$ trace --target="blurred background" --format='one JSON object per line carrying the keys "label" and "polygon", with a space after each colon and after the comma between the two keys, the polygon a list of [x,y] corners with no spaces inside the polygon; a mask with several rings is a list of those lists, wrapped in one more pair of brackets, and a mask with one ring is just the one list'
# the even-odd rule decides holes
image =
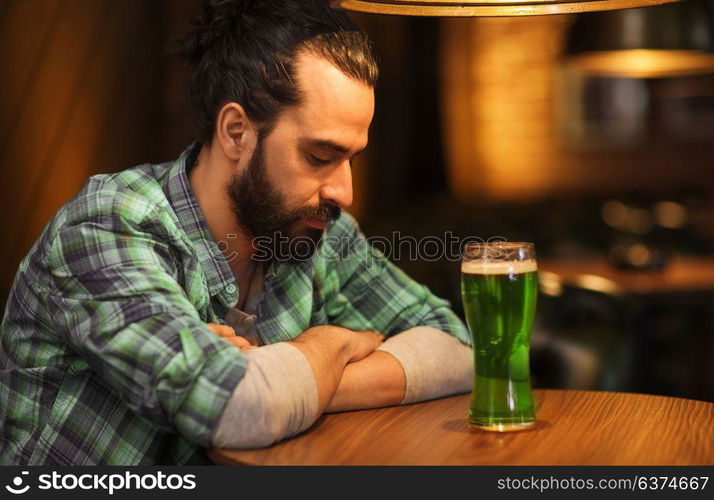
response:
{"label": "blurred background", "polygon": [[[714,165],[714,2],[691,0],[681,4],[601,13],[513,18],[438,19],[353,14],[353,19],[371,35],[380,59],[381,72],[369,149],[355,164],[355,204],[352,210],[368,236],[439,236],[450,230],[456,236],[500,237],[536,243],[541,273],[541,292],[533,343],[532,366],[535,386],[644,392],[714,401]],[[54,212],[80,189],[90,174],[120,171],[140,163],[173,160],[194,138],[186,96],[187,73],[181,63],[167,56],[167,47],[201,8],[199,0],[0,0],[0,56],[4,70],[0,83],[0,256],[0,299],[5,302],[18,265]],[[461,310],[458,261],[401,258],[397,264]]]}

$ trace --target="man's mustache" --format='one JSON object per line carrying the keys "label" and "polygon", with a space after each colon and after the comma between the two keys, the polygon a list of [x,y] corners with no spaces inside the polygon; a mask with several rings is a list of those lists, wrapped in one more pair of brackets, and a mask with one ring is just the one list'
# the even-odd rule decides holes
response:
{"label": "man's mustache", "polygon": [[296,214],[296,219],[316,219],[329,221],[336,220],[341,214],[341,208],[333,203],[323,202],[317,207],[306,207],[300,210]]}

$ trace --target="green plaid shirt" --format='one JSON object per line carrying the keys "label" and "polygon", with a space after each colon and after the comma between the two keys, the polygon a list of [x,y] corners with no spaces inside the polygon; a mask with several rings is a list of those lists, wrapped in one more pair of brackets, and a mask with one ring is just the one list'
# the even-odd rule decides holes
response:
{"label": "green plaid shirt", "polygon": [[[247,364],[240,351],[212,333],[205,323],[222,322],[239,295],[230,266],[212,237],[188,183],[187,170],[194,163],[199,147],[196,143],[174,162],[156,165],[145,164],[116,174],[95,176],[54,216],[19,267],[0,330],[0,464],[189,464],[206,462],[203,450],[211,445],[211,434],[232,391],[243,376]],[[322,250],[310,260],[297,263],[278,263],[269,267],[264,277],[264,294],[257,307],[256,332],[265,344],[291,340],[313,325],[330,324],[394,334],[418,325],[428,325],[451,333],[468,344],[467,331],[445,302],[403,273],[369,245],[352,217],[345,214],[328,226]]]}

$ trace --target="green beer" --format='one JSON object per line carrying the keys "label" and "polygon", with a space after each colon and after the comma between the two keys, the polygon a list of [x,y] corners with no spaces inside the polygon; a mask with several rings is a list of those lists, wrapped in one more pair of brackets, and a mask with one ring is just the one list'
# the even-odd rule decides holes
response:
{"label": "green beer", "polygon": [[[472,336],[475,367],[475,375],[469,415],[472,425],[487,430],[508,431],[534,426],[535,418],[530,381],[529,358],[530,335],[535,313],[538,286],[537,267],[531,244],[529,252],[516,252],[515,256],[526,260],[508,260],[509,252],[501,252],[500,257],[507,260],[492,260],[487,257],[471,260],[466,256],[462,264],[462,295],[466,319]],[[517,245],[505,243],[501,245]]]}

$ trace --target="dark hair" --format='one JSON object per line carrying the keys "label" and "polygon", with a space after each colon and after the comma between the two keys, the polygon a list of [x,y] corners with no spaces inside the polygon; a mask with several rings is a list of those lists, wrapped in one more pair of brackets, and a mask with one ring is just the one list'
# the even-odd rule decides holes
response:
{"label": "dark hair", "polygon": [[286,106],[298,104],[300,100],[299,90],[293,83],[295,57],[299,50],[308,50],[328,60],[346,74],[370,86],[375,87],[378,71],[370,41],[366,35],[356,27],[343,11],[332,9],[326,0],[204,0],[204,14],[195,19],[187,33],[179,43],[179,52],[191,65],[190,101],[202,141],[211,142],[218,113],[227,102],[236,102],[242,105],[250,119],[258,123],[263,131],[269,131],[281,110]]}

